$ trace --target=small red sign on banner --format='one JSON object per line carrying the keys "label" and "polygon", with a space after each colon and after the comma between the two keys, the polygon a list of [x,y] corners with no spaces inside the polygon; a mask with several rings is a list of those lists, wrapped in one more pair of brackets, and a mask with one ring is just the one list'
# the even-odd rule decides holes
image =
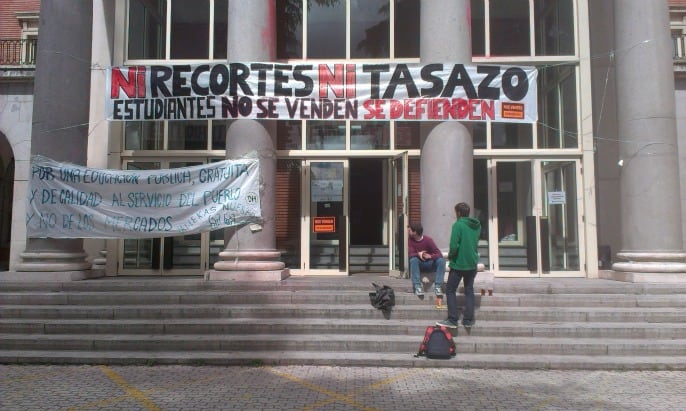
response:
{"label": "small red sign on banner", "polygon": [[502,103],[502,111],[501,116],[505,119],[524,119],[525,115],[525,109],[524,104],[518,103]]}
{"label": "small red sign on banner", "polygon": [[336,232],[335,225],[336,227],[335,221],[336,217],[332,216],[325,217],[312,217],[312,231],[315,233],[332,233]]}

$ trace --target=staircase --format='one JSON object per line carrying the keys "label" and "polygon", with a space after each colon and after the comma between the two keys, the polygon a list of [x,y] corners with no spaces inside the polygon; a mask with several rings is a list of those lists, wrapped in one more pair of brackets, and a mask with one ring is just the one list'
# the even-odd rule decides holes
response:
{"label": "staircase", "polygon": [[[457,356],[454,360],[431,360],[413,357],[427,327],[447,315],[445,309],[436,309],[430,292],[422,300],[411,294],[410,280],[374,275],[356,275],[344,277],[292,277],[277,283],[206,282],[199,278],[110,278],[63,283],[27,284],[0,282],[0,363],[103,364],[220,364],[224,365],[295,364],[357,366],[440,367],[473,368],[616,369],[647,370],[670,369],[686,370],[686,285],[651,285],[580,279],[494,279],[494,296],[479,296],[482,283],[476,282],[477,323],[469,335],[463,327],[456,330]],[[373,282],[390,285],[396,292],[396,306],[388,319],[368,302]]]}

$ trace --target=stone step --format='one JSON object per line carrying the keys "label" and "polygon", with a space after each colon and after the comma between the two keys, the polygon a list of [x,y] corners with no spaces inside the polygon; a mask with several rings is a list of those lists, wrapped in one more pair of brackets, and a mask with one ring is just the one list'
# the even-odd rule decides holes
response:
{"label": "stone step", "polygon": [[[102,292],[119,291],[205,291],[218,290],[239,291],[243,290],[264,291],[278,291],[319,290],[325,292],[348,290],[373,291],[372,282],[393,287],[398,292],[412,293],[410,280],[376,275],[363,277],[362,281],[355,276],[337,277],[291,277],[279,282],[211,281],[205,281],[199,277],[169,278],[121,277],[69,282],[38,282],[34,283],[5,281],[0,281],[0,292],[37,290],[62,292],[73,291],[98,291]],[[538,281],[534,279],[509,279],[497,278],[492,282],[496,295],[505,294],[534,294],[538,295],[553,294],[557,295],[584,294],[662,295],[686,295],[686,284],[658,284],[624,283],[608,280],[588,280],[561,278]],[[477,275],[475,288],[478,292],[481,277]]]}
{"label": "stone step", "polygon": [[[420,299],[412,294],[409,279],[360,275],[343,277],[292,277],[280,282],[208,282],[198,278],[109,278],[63,283],[13,283],[0,280],[0,362],[24,363],[123,364],[291,364],[478,367],[495,368],[610,369],[686,369],[686,285],[619,283],[605,280],[551,279],[533,281],[504,279],[486,280],[488,276],[477,277],[476,289],[493,287],[494,296],[476,296],[477,324],[468,335],[461,326],[457,331],[458,358],[446,361],[413,358],[427,327],[446,316],[446,311],[434,309],[435,297],[430,292]],[[396,290],[396,306],[388,317],[368,303],[373,282],[390,285]],[[464,297],[457,295],[461,306]]]}
{"label": "stone step", "polygon": [[[0,334],[0,350],[46,350],[69,351],[99,350],[108,351],[250,351],[258,355],[263,351],[358,352],[397,353],[416,353],[423,336],[339,334],[321,334],[304,338],[300,335],[267,334],[257,335],[220,335],[216,334],[170,335],[113,334],[87,335],[46,335]],[[523,355],[528,354],[553,355],[627,355],[686,356],[686,340],[660,339],[653,340],[580,338],[508,337],[494,337],[458,336],[455,340],[458,353]]]}
{"label": "stone step", "polygon": [[[24,305],[0,305],[0,318],[44,318],[48,319],[85,318],[109,319],[114,318],[258,318],[300,318],[304,319],[317,318],[336,319],[340,321],[351,319],[384,319],[383,313],[368,304],[241,304],[230,305],[224,304],[187,304],[161,305],[152,304],[148,305],[103,305],[99,306],[53,305],[30,306]],[[661,322],[686,323],[686,308],[600,307],[557,307],[543,310],[539,307],[496,307],[482,306],[477,311],[477,320],[498,321],[590,322]],[[435,320],[438,316],[433,304],[420,306],[395,306],[389,318],[400,319],[416,319]]]}
{"label": "stone step", "polygon": [[[152,334],[263,334],[270,333],[302,335],[307,334],[349,334],[353,333],[375,335],[407,335],[422,336],[427,326],[434,325],[432,320],[406,320],[350,319],[343,322],[330,319],[309,319],[305,321],[300,319],[236,318],[194,318],[190,319],[55,319],[51,320],[39,319],[0,319],[0,333],[7,334]],[[586,322],[548,323],[517,321],[481,321],[471,331],[470,336],[527,337],[596,338],[673,339],[686,339],[686,323],[628,323]],[[440,314],[434,318],[441,318]]]}
{"label": "stone step", "polygon": [[[97,292],[90,291],[68,292],[59,292],[17,291],[0,293],[0,301],[8,305],[88,305],[193,304],[291,304],[316,303],[365,304],[369,302],[369,291],[353,290],[343,290],[333,293],[329,290],[293,291],[227,291],[211,290],[209,291],[119,291]],[[671,307],[686,308],[686,295],[672,295],[666,296],[644,295],[584,294],[561,295],[539,294],[509,294],[501,293],[494,296],[475,296],[476,306],[493,306],[506,307],[510,306],[533,307]],[[397,292],[396,297],[396,305],[421,305],[434,302],[435,298],[432,292],[427,292],[422,299],[410,293]],[[458,294],[458,302],[462,304],[463,296]]]}
{"label": "stone step", "polygon": [[0,363],[45,364],[101,364],[124,365],[161,365],[165,364],[242,366],[283,365],[358,366],[432,368],[526,369],[573,370],[686,370],[686,356],[591,356],[577,355],[559,356],[555,355],[461,354],[449,360],[436,360],[419,357],[406,353],[366,353],[362,352],[338,353],[301,351],[253,352],[164,351],[150,352],[106,351],[80,351],[60,352],[52,351],[8,350],[0,352]]}

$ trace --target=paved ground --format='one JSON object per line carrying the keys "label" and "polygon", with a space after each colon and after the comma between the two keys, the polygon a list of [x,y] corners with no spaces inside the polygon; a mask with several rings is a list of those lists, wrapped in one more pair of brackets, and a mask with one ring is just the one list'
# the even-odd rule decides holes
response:
{"label": "paved ground", "polygon": [[451,410],[686,410],[686,372],[666,371],[631,372],[589,371],[537,371],[450,369],[356,368],[301,366],[284,367],[134,366],[66,366],[0,365],[0,411],[25,410]]}

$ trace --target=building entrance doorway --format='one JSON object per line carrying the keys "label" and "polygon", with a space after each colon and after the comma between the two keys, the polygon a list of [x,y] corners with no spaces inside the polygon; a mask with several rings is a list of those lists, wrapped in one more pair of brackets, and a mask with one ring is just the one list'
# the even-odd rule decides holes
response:
{"label": "building entrance doorway", "polygon": [[[221,229],[208,232],[181,235],[159,238],[129,239],[116,240],[118,260],[118,275],[144,276],[155,275],[169,276],[180,275],[200,275],[207,270],[219,259],[218,255],[224,246],[224,231]],[[216,160],[211,158],[176,158],[172,160],[155,158],[138,158],[134,161],[125,161],[122,168],[128,170],[150,170],[178,168],[210,163]]]}
{"label": "building entrance doorway", "polygon": [[387,273],[393,270],[401,271],[403,267],[402,259],[405,254],[406,242],[405,233],[407,176],[402,159],[376,158],[354,158],[338,160],[305,160],[303,170],[303,222],[301,230],[303,240],[301,251],[301,268],[311,274],[350,274],[374,272]]}
{"label": "building entrance doorway", "polygon": [[[483,198],[475,198],[475,203],[488,204],[491,217],[487,223],[487,239],[490,269],[505,277],[530,277],[551,276],[568,277],[584,275],[583,263],[584,259],[582,213],[580,178],[580,165],[578,160],[550,159],[543,160],[505,159],[488,160],[489,178],[488,202]],[[480,165],[487,165],[481,160]]]}

